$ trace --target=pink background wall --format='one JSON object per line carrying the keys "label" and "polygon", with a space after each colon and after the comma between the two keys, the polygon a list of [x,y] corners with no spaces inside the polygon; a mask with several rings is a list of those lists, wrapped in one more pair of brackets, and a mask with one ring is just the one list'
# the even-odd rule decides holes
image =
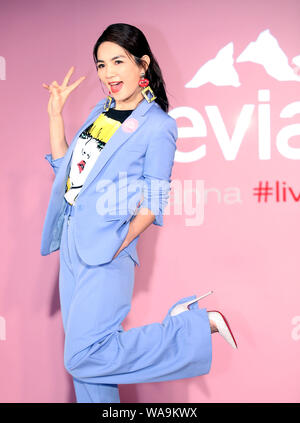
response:
{"label": "pink background wall", "polygon": [[[88,77],[70,96],[64,108],[66,135],[69,142],[92,108],[103,96],[92,59],[92,47],[100,34],[110,23],[125,22],[138,26],[145,33],[163,71],[171,105],[170,114],[181,113],[179,107],[190,107],[197,113],[193,123],[186,117],[177,117],[179,128],[202,124],[192,137],[181,129],[172,177],[179,185],[190,179],[192,185],[184,188],[186,196],[182,214],[174,214],[174,196],[172,196],[163,229],[152,225],[139,241],[141,267],[137,269],[132,309],[124,323],[124,329],[162,320],[170,306],[182,297],[214,290],[214,294],[201,302],[198,306],[222,311],[229,320],[240,348],[236,352],[218,335],[213,335],[213,361],[210,374],[195,378],[154,384],[120,385],[121,402],[300,402],[299,364],[300,332],[299,236],[300,232],[299,207],[299,102],[282,112],[286,105],[299,101],[300,5],[299,0],[205,1],[138,0],[105,2],[97,0],[9,2],[0,7],[0,117],[2,160],[1,167],[1,223],[0,372],[0,402],[75,402],[71,378],[63,367],[63,334],[58,293],[59,252],[46,257],[40,255],[41,232],[54,175],[43,155],[50,152],[47,109],[48,95],[41,82],[61,81],[70,67],[75,66],[73,81],[83,75]],[[206,203],[198,206],[204,213],[204,220],[187,225],[189,192],[195,208],[196,192],[201,197],[201,187],[206,190]],[[273,195],[259,202],[253,191],[261,181],[273,187]],[[206,145],[205,157],[184,154]],[[184,87],[200,70],[197,88]],[[269,101],[258,101],[258,90],[268,90]],[[238,118],[245,104],[243,117],[248,118],[249,127]],[[260,41],[245,49],[263,33]],[[209,62],[228,44],[215,61]],[[281,192],[276,196],[276,180]]]}

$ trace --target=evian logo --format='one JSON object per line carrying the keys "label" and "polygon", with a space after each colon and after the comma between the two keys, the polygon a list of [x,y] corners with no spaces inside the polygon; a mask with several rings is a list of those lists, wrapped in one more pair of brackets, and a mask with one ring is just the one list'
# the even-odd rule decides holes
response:
{"label": "evian logo", "polygon": [[[214,58],[202,65],[193,77],[184,87],[189,88],[197,88],[209,83],[219,87],[231,86],[236,88],[242,85],[234,63],[251,62],[262,66],[268,75],[278,81],[293,81],[300,82],[300,55],[293,57],[292,62],[295,66],[290,65],[288,58],[273,35],[268,29],[260,33],[256,41],[250,42],[238,57],[234,61],[234,46],[232,42],[223,47]],[[258,124],[258,160],[271,160],[271,113],[270,102],[271,98],[270,89],[258,89],[257,104],[244,104],[241,108],[240,112],[236,119],[234,130],[230,136],[228,132],[220,110],[217,105],[204,105],[205,112],[225,160],[235,160],[253,117],[256,113]],[[190,120],[192,126],[178,128],[178,138],[205,138],[207,134],[207,122],[204,116],[196,109],[187,106],[183,106],[172,109],[169,114],[176,119],[184,117]],[[283,157],[294,160],[300,160],[300,149],[289,145],[290,138],[300,135],[300,124],[294,124],[283,127],[276,136],[276,148]],[[189,152],[176,151],[175,161],[182,162],[192,162],[204,158],[207,154],[207,145],[203,144]],[[300,113],[300,101],[295,101],[282,108],[279,118],[291,118]],[[228,104],[230,108],[230,98]]]}
{"label": "evian logo", "polygon": [[[263,66],[267,74],[279,81],[300,81],[300,77],[297,73],[300,66],[300,55],[293,58],[292,63],[296,65],[293,69],[289,64],[288,58],[284,52],[280,47],[275,37],[271,34],[269,30],[264,30],[258,37],[256,41],[250,43],[240,55],[236,58],[236,63],[249,62],[255,63]],[[215,58],[210,60],[201,67],[193,78],[184,86],[187,88],[197,88],[209,82],[217,86],[228,86],[239,87],[241,84],[238,73],[234,66],[234,60],[233,56],[234,48],[233,41],[221,49],[217,54]]]}

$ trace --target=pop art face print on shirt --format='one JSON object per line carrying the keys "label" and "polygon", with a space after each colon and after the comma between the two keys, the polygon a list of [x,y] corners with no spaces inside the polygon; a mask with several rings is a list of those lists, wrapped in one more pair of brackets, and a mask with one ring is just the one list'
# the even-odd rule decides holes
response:
{"label": "pop art face print on shirt", "polygon": [[69,203],[73,205],[88,175],[106,144],[123,122],[131,113],[131,111],[109,109],[108,113],[103,113],[85,130],[79,136],[72,154],[72,159],[70,171],[66,186],[65,198]]}

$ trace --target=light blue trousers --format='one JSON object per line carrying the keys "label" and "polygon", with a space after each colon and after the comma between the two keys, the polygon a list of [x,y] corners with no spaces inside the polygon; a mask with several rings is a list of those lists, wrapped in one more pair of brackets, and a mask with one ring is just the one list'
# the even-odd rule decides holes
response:
{"label": "light blue trousers", "polygon": [[197,302],[190,306],[190,310],[171,317],[170,312],[176,304],[195,298],[195,295],[181,299],[172,305],[162,323],[154,323],[130,329],[125,331],[121,324],[130,310],[134,284],[134,262],[127,252],[122,250],[117,257],[107,264],[91,266],[82,261],[76,250],[73,236],[74,226],[72,206],[69,206],[65,214],[60,250],[59,290],[63,325],[65,333],[64,360],[65,369],[73,376],[76,398],[78,403],[120,403],[118,384],[123,384],[157,382],[194,377],[209,373],[212,356],[211,334],[207,311],[199,308]]}

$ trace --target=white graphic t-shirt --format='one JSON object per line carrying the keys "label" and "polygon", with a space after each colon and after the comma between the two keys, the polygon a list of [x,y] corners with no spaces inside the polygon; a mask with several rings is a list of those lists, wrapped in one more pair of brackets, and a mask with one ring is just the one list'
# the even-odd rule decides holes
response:
{"label": "white graphic t-shirt", "polygon": [[64,197],[69,204],[73,205],[88,175],[98,158],[106,144],[112,136],[125,120],[132,112],[132,110],[116,110],[111,108],[106,112],[102,113],[87,129],[82,132],[78,138],[72,154],[72,158],[69,176],[67,180],[66,189]]}

